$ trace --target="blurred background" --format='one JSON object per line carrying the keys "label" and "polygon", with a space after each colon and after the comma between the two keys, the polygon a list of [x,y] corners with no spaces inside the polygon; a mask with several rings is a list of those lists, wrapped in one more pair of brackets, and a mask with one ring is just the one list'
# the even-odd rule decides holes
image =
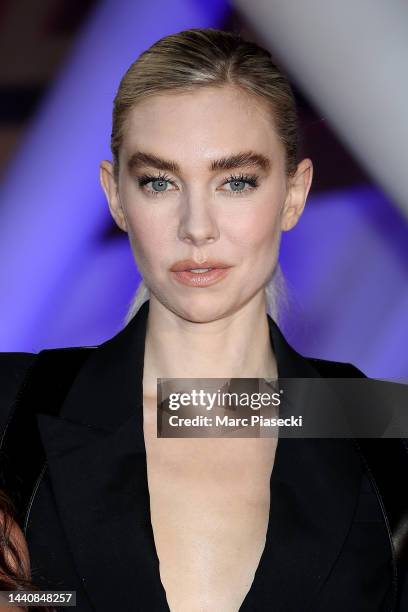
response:
{"label": "blurred background", "polygon": [[44,348],[99,344],[119,331],[139,281],[126,235],[115,228],[99,185],[98,170],[100,159],[109,158],[112,101],[121,75],[137,56],[160,37],[191,27],[215,27],[231,30],[268,48],[290,78],[298,103],[302,132],[301,155],[313,158],[314,181],[305,212],[296,228],[282,236],[281,263],[288,287],[287,304],[282,312],[281,326],[289,342],[305,355],[354,363],[371,377],[388,378],[408,377],[408,119],[407,112],[408,8],[403,1],[362,0],[328,3],[323,0],[260,0],[228,2],[215,0],[93,0],[0,0],[0,351],[38,351]]}

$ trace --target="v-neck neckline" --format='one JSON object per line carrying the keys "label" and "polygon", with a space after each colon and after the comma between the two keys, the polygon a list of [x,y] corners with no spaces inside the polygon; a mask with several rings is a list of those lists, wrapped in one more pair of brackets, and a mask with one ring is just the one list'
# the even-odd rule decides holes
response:
{"label": "v-neck neckline", "polygon": [[[280,462],[282,447],[287,441],[278,437],[274,458],[274,461],[269,479],[269,500],[268,517],[264,543],[251,585],[240,606],[238,612],[255,612],[256,604],[259,600],[258,594],[260,577],[266,575],[267,557],[271,549],[272,513],[273,496],[272,491],[277,462]],[[140,373],[141,387],[141,404],[138,408],[138,425],[141,432],[141,449],[143,457],[143,466],[145,481],[144,489],[146,493],[145,505],[148,509],[148,519],[147,524],[154,562],[157,568],[158,587],[164,602],[166,612],[170,612],[166,590],[162,582],[160,572],[160,559],[158,555],[153,529],[151,509],[151,496],[149,487],[147,463],[147,452],[144,431],[143,379],[145,349],[141,356],[141,369]],[[278,360],[276,342],[281,339],[276,336],[276,324],[267,314],[270,343],[275,356],[278,375],[278,379],[295,375],[292,362]],[[147,319],[149,306],[148,301],[142,305],[144,320],[144,342],[146,337]]]}
{"label": "v-neck neckline", "polygon": [[[282,439],[278,439],[274,459],[274,465],[269,480],[269,504],[265,543],[256,569],[252,583],[239,608],[239,612],[254,612],[255,609],[252,602],[258,600],[256,595],[258,576],[265,573],[266,559],[269,549],[271,541],[271,527],[272,485],[273,475]],[[154,562],[157,567],[157,576],[160,590],[166,603],[166,611],[171,612],[168,603],[166,590],[162,582],[160,572],[160,561],[157,550],[152,523],[151,504],[151,498],[148,481],[147,464],[147,456],[145,443],[144,442],[143,463],[145,482],[146,486],[144,487],[147,498],[145,501],[146,507],[149,509],[147,522],[149,534],[149,540],[151,543]]]}

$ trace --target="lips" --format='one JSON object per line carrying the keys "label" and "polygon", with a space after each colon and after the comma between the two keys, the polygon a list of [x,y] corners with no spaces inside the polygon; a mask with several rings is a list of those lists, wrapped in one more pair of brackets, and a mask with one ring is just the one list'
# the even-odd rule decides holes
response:
{"label": "lips", "polygon": [[228,268],[231,266],[226,263],[220,260],[210,259],[200,264],[193,260],[187,259],[175,263],[169,270],[176,272],[189,270],[196,269],[209,269],[207,268],[215,269],[219,269]]}
{"label": "lips", "polygon": [[193,272],[189,270],[173,271],[171,273],[175,281],[191,288],[200,289],[206,288],[219,283],[230,273],[231,267],[225,268],[213,268],[204,272]]}

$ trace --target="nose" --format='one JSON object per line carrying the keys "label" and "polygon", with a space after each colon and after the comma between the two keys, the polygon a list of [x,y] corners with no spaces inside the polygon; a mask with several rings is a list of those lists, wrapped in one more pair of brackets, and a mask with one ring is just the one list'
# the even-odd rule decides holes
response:
{"label": "nose", "polygon": [[209,204],[197,199],[189,198],[186,202],[181,215],[178,230],[178,236],[180,240],[196,246],[201,246],[218,240],[219,236],[219,229],[213,214],[209,208]]}

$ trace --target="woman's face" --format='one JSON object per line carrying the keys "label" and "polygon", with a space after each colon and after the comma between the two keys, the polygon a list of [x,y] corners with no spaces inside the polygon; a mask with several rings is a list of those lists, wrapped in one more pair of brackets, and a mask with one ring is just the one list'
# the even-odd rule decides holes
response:
{"label": "woman's face", "polygon": [[[294,178],[288,185],[285,170],[285,155],[267,108],[252,97],[231,85],[220,88],[207,87],[188,93],[165,94],[147,99],[132,109],[127,118],[119,160],[119,176],[116,184],[110,162],[101,162],[101,180],[108,199],[111,212],[118,226],[128,233],[137,266],[151,292],[160,302],[185,319],[200,322],[214,320],[233,313],[254,298],[264,299],[264,288],[276,266],[281,232],[294,226],[302,211],[312,177],[312,163],[303,159]],[[203,283],[204,277],[190,273],[179,275],[170,269],[178,262],[193,260],[196,268],[211,267],[211,258],[229,267],[216,282]]]}

